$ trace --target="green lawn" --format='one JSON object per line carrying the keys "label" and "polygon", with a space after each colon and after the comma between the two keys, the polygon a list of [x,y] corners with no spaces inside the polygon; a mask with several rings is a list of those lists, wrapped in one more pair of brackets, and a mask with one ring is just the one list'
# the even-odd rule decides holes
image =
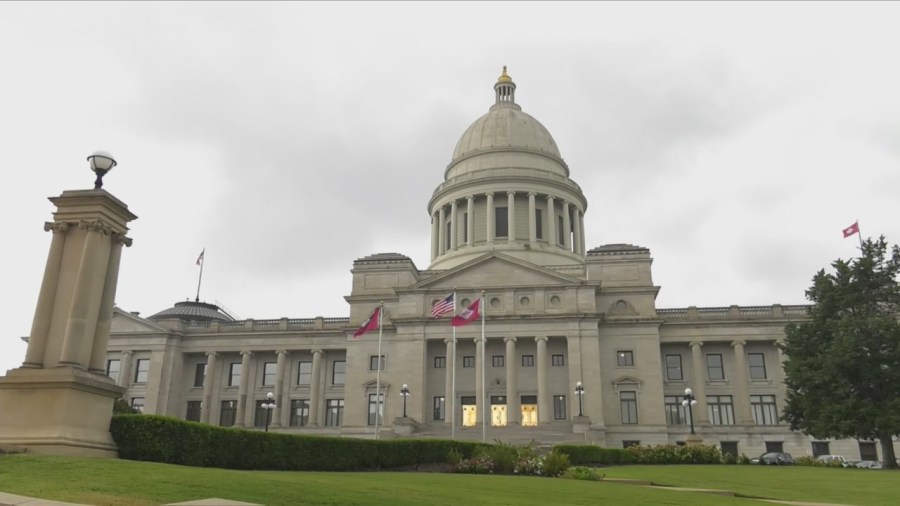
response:
{"label": "green lawn", "polygon": [[[591,482],[544,478],[423,473],[373,473],[255,472],[185,467],[135,461],[19,455],[0,456],[0,492],[102,506],[125,505],[153,505],[212,497],[262,503],[268,506],[285,505],[480,505],[575,505],[620,504],[675,505],[741,505],[766,504],[752,500],[649,488],[610,482]],[[900,504],[900,493],[895,490],[900,482],[900,472],[811,468],[768,468],[759,466],[634,466],[603,469],[609,477],[637,477],[664,484],[679,484],[703,488],[731,489],[751,496],[865,505]]]}

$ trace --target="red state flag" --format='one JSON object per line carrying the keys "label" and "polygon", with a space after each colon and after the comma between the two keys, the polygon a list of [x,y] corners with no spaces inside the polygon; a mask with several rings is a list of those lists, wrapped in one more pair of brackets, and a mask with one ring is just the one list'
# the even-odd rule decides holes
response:
{"label": "red state flag", "polygon": [[842,231],[843,235],[843,239],[859,233],[859,228],[858,221],[846,228]]}
{"label": "red state flag", "polygon": [[353,336],[356,338],[364,334],[369,331],[379,328],[380,321],[381,305],[374,310],[374,311],[370,317],[356,330]]}
{"label": "red state flag", "polygon": [[454,317],[451,321],[451,325],[455,327],[466,325],[479,318],[480,314],[479,310],[481,299],[479,298],[464,310]]}

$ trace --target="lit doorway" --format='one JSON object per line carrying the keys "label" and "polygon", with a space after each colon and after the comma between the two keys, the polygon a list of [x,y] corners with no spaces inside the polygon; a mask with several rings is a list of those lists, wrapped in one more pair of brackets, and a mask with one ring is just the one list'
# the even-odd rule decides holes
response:
{"label": "lit doorway", "polygon": [[507,426],[507,413],[506,396],[491,396],[491,426]]}
{"label": "lit doorway", "polygon": [[537,405],[537,396],[521,396],[521,426],[538,426]]}
{"label": "lit doorway", "polygon": [[471,427],[476,425],[477,412],[475,396],[461,396],[462,418],[462,427]]}

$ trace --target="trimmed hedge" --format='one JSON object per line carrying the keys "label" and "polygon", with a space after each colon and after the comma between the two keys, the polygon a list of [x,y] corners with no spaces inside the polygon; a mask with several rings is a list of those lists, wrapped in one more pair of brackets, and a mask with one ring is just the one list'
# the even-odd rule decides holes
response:
{"label": "trimmed hedge", "polygon": [[483,444],[445,440],[374,440],[353,438],[310,436],[263,432],[220,427],[156,415],[123,415],[112,416],[110,431],[117,445],[120,458],[191,466],[251,470],[345,471],[387,469],[424,464],[445,463],[452,449],[467,459]]}
{"label": "trimmed hedge", "polygon": [[717,447],[710,445],[686,445],[682,446],[672,445],[635,446],[624,449],[612,449],[583,445],[559,445],[553,448],[559,452],[568,455],[572,465],[610,465],[633,464],[721,464],[723,460],[721,452]]}
{"label": "trimmed hedge", "polygon": [[635,463],[633,455],[626,449],[613,449],[587,445],[558,445],[554,447],[554,451],[568,455],[571,465],[578,466],[615,465]]}

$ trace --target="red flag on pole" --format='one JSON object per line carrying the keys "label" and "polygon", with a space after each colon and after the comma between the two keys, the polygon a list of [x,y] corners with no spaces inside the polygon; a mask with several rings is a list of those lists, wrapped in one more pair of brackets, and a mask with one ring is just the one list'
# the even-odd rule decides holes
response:
{"label": "red flag on pole", "polygon": [[451,320],[451,325],[454,327],[463,326],[479,318],[480,314],[479,310],[481,299],[479,298]]}
{"label": "red flag on pole", "polygon": [[843,235],[843,239],[859,233],[859,228],[858,221],[846,228],[842,231]]}
{"label": "red flag on pole", "polygon": [[353,336],[356,338],[364,334],[369,331],[377,329],[379,327],[380,319],[381,306],[378,306],[371,315],[355,332]]}

